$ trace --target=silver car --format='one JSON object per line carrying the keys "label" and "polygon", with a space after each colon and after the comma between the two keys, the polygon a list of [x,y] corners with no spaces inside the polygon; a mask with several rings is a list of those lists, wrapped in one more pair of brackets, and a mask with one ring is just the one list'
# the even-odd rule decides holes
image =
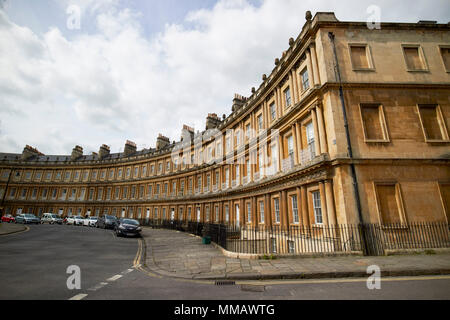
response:
{"label": "silver car", "polygon": [[30,224],[34,223],[35,224],[40,224],[40,219],[34,215],[32,214],[20,214],[16,216],[15,223]]}

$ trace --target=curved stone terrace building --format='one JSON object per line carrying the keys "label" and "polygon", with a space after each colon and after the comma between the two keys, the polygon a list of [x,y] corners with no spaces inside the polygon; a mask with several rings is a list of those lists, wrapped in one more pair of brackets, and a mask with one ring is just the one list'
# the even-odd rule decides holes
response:
{"label": "curved stone terrace building", "polygon": [[59,156],[43,154],[27,145],[21,154],[0,153],[0,196],[3,212],[15,214],[28,212],[40,215],[45,212],[59,213],[63,216],[108,214],[123,217],[228,223],[243,226],[313,226],[360,223],[405,223],[417,221],[433,221],[448,222],[450,209],[450,135],[450,25],[427,21],[415,23],[381,23],[377,30],[362,22],[341,22],[331,13],[317,13],[313,18],[308,11],[305,24],[296,39],[289,39],[288,47],[276,61],[272,73],[262,76],[262,81],[249,97],[235,95],[231,114],[221,118],[214,114],[208,114],[205,131],[196,133],[194,129],[184,125],[181,139],[177,144],[160,134],[155,147],[138,151],[134,142],[127,141],[123,153],[111,154],[108,145],[102,145],[97,153],[85,156],[80,145],[74,148],[71,155]]}

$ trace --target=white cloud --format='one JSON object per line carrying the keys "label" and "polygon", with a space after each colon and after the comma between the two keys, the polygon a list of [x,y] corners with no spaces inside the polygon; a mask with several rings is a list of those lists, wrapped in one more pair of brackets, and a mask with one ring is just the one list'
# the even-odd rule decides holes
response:
{"label": "white cloud", "polygon": [[[347,8],[332,9],[322,1],[266,0],[257,8],[244,0],[221,0],[211,10],[199,10],[189,13],[182,24],[167,25],[162,33],[150,36],[145,35],[139,21],[139,13],[119,6],[119,0],[83,0],[75,2],[87,13],[96,19],[96,32],[77,34],[69,39],[60,29],[52,28],[43,34],[36,34],[30,29],[16,25],[0,9],[0,114],[2,118],[0,140],[1,152],[20,152],[24,144],[31,144],[46,153],[69,154],[74,144],[82,144],[86,150],[96,151],[103,142],[112,146],[112,151],[117,152],[129,138],[141,146],[154,146],[157,134],[161,132],[175,140],[179,139],[182,124],[188,124],[202,131],[207,112],[229,113],[234,92],[249,95],[251,87],[260,85],[261,74],[272,71],[274,58],[279,56],[288,46],[288,38],[297,36],[303,26],[305,10],[341,11],[344,16],[336,16],[346,21]],[[354,0],[347,2],[348,7],[359,8],[361,19],[365,18],[367,5]],[[59,3],[63,9],[74,2],[67,0]]]}

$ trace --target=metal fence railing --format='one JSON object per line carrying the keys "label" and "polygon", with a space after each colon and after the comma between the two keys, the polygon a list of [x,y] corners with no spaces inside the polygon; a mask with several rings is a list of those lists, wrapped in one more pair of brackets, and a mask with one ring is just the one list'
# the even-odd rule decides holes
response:
{"label": "metal fence railing", "polygon": [[299,225],[293,225],[288,227],[276,226],[266,226],[262,227],[215,224],[189,221],[140,219],[141,225],[159,228],[178,230],[200,236],[208,236],[214,242],[229,251],[238,253],[259,254],[295,254],[360,253],[367,255],[383,255],[386,250],[415,249],[450,248],[449,224],[445,222],[420,222],[404,224],[387,224],[324,225],[305,226]]}

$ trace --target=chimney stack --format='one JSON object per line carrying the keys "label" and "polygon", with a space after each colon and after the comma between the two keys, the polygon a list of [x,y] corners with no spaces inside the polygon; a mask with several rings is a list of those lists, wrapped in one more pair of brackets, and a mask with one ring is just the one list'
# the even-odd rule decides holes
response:
{"label": "chimney stack", "polygon": [[194,135],[194,128],[191,127],[186,125],[183,125],[183,127],[181,137],[181,141],[185,141],[186,139],[190,139],[190,141],[193,141]]}
{"label": "chimney stack", "polygon": [[73,148],[71,156],[71,160],[74,161],[82,156],[83,156],[83,149],[82,147],[77,145],[77,146],[74,147],[76,148]]}
{"label": "chimney stack", "polygon": [[161,134],[159,134],[157,140],[156,147],[158,150],[162,149],[170,144],[170,142],[169,138],[166,137]]}
{"label": "chimney stack", "polygon": [[239,108],[243,106],[247,99],[248,98],[246,98],[239,94],[235,94],[233,101],[232,108],[232,112],[233,112]]}
{"label": "chimney stack", "polygon": [[127,140],[125,145],[124,152],[125,156],[128,156],[133,154],[136,153],[137,149],[137,147],[135,143],[131,141]]}
{"label": "chimney stack", "polygon": [[110,153],[110,147],[108,145],[104,144],[100,147],[100,148],[98,153],[100,158],[101,159],[102,159],[109,155]]}
{"label": "chimney stack", "polygon": [[209,113],[206,119],[206,130],[217,128],[220,125],[221,121],[217,114],[213,113]]}
{"label": "chimney stack", "polygon": [[39,156],[44,155],[44,154],[40,152],[35,148],[32,147],[28,145],[27,144],[23,150],[22,155],[22,160],[27,160],[35,156]]}

